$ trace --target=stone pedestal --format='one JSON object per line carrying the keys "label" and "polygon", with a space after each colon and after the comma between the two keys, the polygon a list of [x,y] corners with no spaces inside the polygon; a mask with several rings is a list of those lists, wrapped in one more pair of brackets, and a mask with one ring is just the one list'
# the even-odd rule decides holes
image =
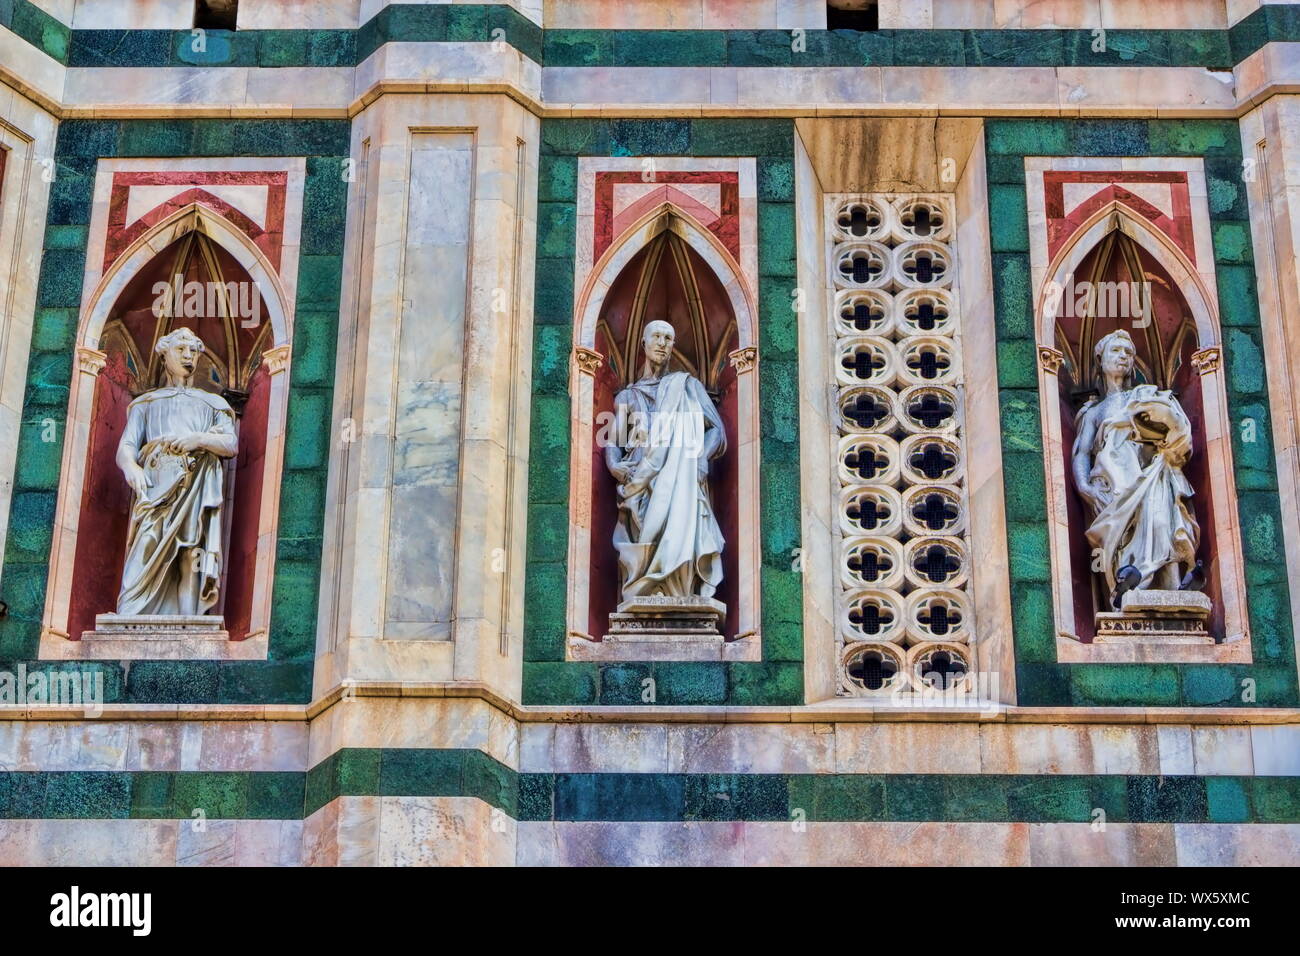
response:
{"label": "stone pedestal", "polygon": [[607,636],[650,635],[681,637],[709,637],[722,639],[717,625],[725,618],[726,606],[715,599],[695,596],[685,597],[657,595],[636,598],[622,602],[614,613],[609,614],[610,629]]}
{"label": "stone pedestal", "polygon": [[1213,637],[1206,631],[1205,622],[1210,612],[1210,599],[1199,591],[1155,590],[1126,591],[1121,600],[1121,609],[1117,612],[1099,612],[1096,616],[1097,633],[1094,642],[1098,644],[1140,643],[1145,644],[1214,644]]}
{"label": "stone pedestal", "polygon": [[725,659],[743,650],[738,641],[728,645],[721,634],[720,626],[726,615],[726,606],[715,599],[700,597],[648,596],[625,601],[609,617],[609,630],[601,643],[602,657],[609,659],[648,660],[712,660]]}
{"label": "stone pedestal", "polygon": [[96,616],[96,628],[82,634],[81,641],[85,657],[93,659],[165,659],[169,660],[208,659],[232,656],[228,652],[231,643],[221,615],[137,615],[100,614]]}

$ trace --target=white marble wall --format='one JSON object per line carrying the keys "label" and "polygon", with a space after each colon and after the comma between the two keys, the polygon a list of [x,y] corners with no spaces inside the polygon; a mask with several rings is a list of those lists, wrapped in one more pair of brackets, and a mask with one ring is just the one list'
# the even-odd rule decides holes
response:
{"label": "white marble wall", "polygon": [[386,797],[341,797],[313,814],[303,824],[303,864],[314,866],[509,866],[515,862],[517,823],[506,814],[475,798],[390,796]]}
{"label": "white marble wall", "polygon": [[190,820],[143,820],[139,819],[77,820],[50,819],[46,820],[0,820],[0,866],[296,866],[302,862],[304,820],[207,820],[200,823]]}
{"label": "white marble wall", "polygon": [[[880,4],[880,27],[991,29],[1091,29],[1095,28],[1116,29],[1223,29],[1230,23],[1225,10],[1225,0],[883,0]],[[1231,5],[1238,0],[1226,0]]]}
{"label": "white marble wall", "polygon": [[1300,853],[1300,824],[1113,823],[1098,831],[1087,823],[1010,823],[814,822],[797,829],[787,822],[517,822],[472,798],[420,797],[355,797],[338,799],[304,821],[208,820],[202,830],[185,820],[0,820],[0,866],[297,866],[579,866],[584,865],[789,866],[1293,866]]}
{"label": "white marble wall", "polygon": [[[482,699],[361,697],[338,702],[308,721],[305,709],[234,709],[221,720],[107,716],[99,721],[0,719],[0,771],[303,771],[344,747],[477,749],[520,773],[1141,775],[1300,777],[1300,726],[1293,712],[1254,716],[1278,723],[1233,723],[1227,712],[1197,712],[1198,723],[1121,722],[1155,714],[1094,710],[1066,716],[1097,723],[1062,723],[1022,711],[1014,721],[831,720],[826,722],[622,723],[517,718]],[[878,865],[1292,865],[1300,852],[1300,824],[1110,823],[1100,830],[1086,823],[816,822],[519,822],[476,797],[342,796],[301,820],[0,820],[0,865],[396,865],[765,864]]]}
{"label": "white marble wall", "polygon": [[[881,28],[1160,28],[1175,22],[1183,28],[1223,28],[1242,19],[1262,5],[1284,0],[1009,0],[882,0],[878,7]],[[824,0],[663,0],[626,4],[597,0],[504,0],[528,18],[547,27],[651,29],[824,29],[827,9]],[[240,29],[311,28],[348,28],[364,23],[385,8],[396,3],[458,3],[472,0],[240,0],[239,23]],[[32,0],[51,15],[78,28],[189,28],[193,17],[193,0]]]}
{"label": "white marble wall", "polygon": [[1015,723],[993,722],[946,723],[907,721],[840,721],[821,723],[672,724],[626,723],[524,723],[519,727],[519,771],[526,773],[610,773],[905,774],[994,774],[1231,775],[1290,776],[1300,774],[1300,724],[1253,725]]}
{"label": "white marble wall", "polygon": [[69,14],[58,17],[72,25],[74,29],[191,29],[194,23],[195,3],[189,0],[85,0],[59,0]]}
{"label": "white marble wall", "polygon": [[0,771],[271,771],[302,772],[308,765],[308,724],[301,720],[103,720],[83,721],[0,720]]}
{"label": "white marble wall", "polygon": [[525,822],[518,825],[518,865],[531,866],[637,865],[704,866],[1238,866],[1254,865],[1293,866],[1300,852],[1300,824],[1111,824],[1099,832],[1086,823],[918,823],[907,822],[807,823],[800,829],[783,822],[639,822],[635,823]]}
{"label": "white marble wall", "polygon": [[342,700],[319,715],[311,722],[310,743],[305,765],[312,768],[343,748],[382,748],[477,749],[511,769],[519,768],[519,725],[512,717],[483,700],[474,698],[358,697]]}

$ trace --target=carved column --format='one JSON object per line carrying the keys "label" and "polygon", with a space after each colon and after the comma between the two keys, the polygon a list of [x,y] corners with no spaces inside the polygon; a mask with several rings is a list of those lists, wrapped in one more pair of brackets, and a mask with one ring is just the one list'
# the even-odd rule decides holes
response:
{"label": "carved column", "polygon": [[[271,567],[275,557],[280,494],[262,494],[258,522],[257,553],[257,568]],[[270,404],[272,408],[287,407],[290,376],[286,373],[290,365],[291,347],[288,342],[265,350],[262,354],[262,360],[270,376]],[[266,641],[269,636],[273,579],[271,575],[259,573],[254,582],[248,637],[247,641]],[[274,416],[269,421],[265,449],[269,460],[267,473],[278,476],[282,474],[285,451],[280,419]]]}
{"label": "carved column", "polygon": [[62,491],[66,501],[73,503],[55,525],[51,551],[51,574],[47,594],[42,641],[56,637],[66,640],[70,637],[66,630],[70,605],[80,510],[84,489],[85,470],[78,461],[75,466],[71,460],[77,448],[87,449],[93,418],[97,380],[107,361],[106,352],[85,345],[76,347],[74,358],[76,372],[71,393],[67,423],[49,423],[54,430],[64,426],[61,474],[64,484]]}

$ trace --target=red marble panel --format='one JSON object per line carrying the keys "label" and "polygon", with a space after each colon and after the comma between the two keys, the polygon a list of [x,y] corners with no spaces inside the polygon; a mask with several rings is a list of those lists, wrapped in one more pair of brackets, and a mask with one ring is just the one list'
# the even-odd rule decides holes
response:
{"label": "red marble panel", "polygon": [[[282,252],[287,172],[281,171],[150,171],[116,172],[110,193],[108,223],[103,267],[105,272],[129,245],[162,220],[193,203],[204,205],[219,213],[252,239],[274,267],[279,268]],[[219,185],[265,185],[268,190],[265,224],[260,226],[242,212],[202,187]],[[134,186],[193,186],[180,192],[130,224],[126,222],[129,191]]]}
{"label": "red marble panel", "polygon": [[[712,232],[736,259],[740,258],[739,225],[739,174],[735,172],[701,171],[656,171],[652,182],[667,186],[674,184],[720,184],[721,213],[715,216],[710,210],[709,217],[712,221],[700,220],[700,224]],[[637,208],[636,215],[628,215],[632,210],[616,210],[613,197],[615,185],[623,183],[643,183],[642,173],[638,171],[608,171],[596,173],[593,261],[597,260],[639,216],[665,199],[644,199],[634,204]],[[696,218],[699,204],[676,190],[662,193]]]}
{"label": "red marble panel", "polygon": [[[1195,266],[1196,260],[1187,173],[1178,171],[1117,171],[1049,171],[1044,173],[1044,196],[1048,235],[1048,257],[1052,258],[1097,210],[1113,201],[1121,202],[1150,223],[1152,227],[1168,236]],[[1124,187],[1124,183],[1166,183],[1170,185],[1173,216],[1169,215]],[[1068,183],[1105,183],[1109,185],[1070,210],[1065,209],[1064,186]]]}

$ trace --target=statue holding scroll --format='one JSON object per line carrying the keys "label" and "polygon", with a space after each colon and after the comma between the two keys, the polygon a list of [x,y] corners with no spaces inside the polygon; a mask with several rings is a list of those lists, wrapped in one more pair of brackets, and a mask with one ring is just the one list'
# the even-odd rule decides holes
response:
{"label": "statue holding scroll", "polygon": [[224,471],[222,460],[237,454],[234,411],[221,396],[190,386],[198,356],[206,346],[189,328],[179,328],[158,340],[154,350],[162,355],[165,368],[165,385],[139,395],[129,406],[126,425],[115,458],[134,494],[117,614],[121,616],[173,615],[188,616],[204,615],[217,603],[222,563],[222,512],[224,500]]}
{"label": "statue holding scroll", "polygon": [[1099,368],[1100,394],[1080,410],[1072,457],[1074,484],[1093,516],[1085,534],[1094,554],[1094,567],[1102,576],[1114,609],[1150,604],[1158,595],[1143,596],[1142,592],[1160,592],[1160,601],[1182,613],[1189,600],[1199,610],[1206,602],[1202,595],[1173,596],[1174,592],[1197,590],[1201,584],[1196,556],[1200,530],[1190,504],[1193,489],[1182,471],[1193,451],[1191,423],[1173,393],[1150,384],[1135,384],[1136,347],[1128,333],[1121,329],[1102,338],[1094,348]]}

